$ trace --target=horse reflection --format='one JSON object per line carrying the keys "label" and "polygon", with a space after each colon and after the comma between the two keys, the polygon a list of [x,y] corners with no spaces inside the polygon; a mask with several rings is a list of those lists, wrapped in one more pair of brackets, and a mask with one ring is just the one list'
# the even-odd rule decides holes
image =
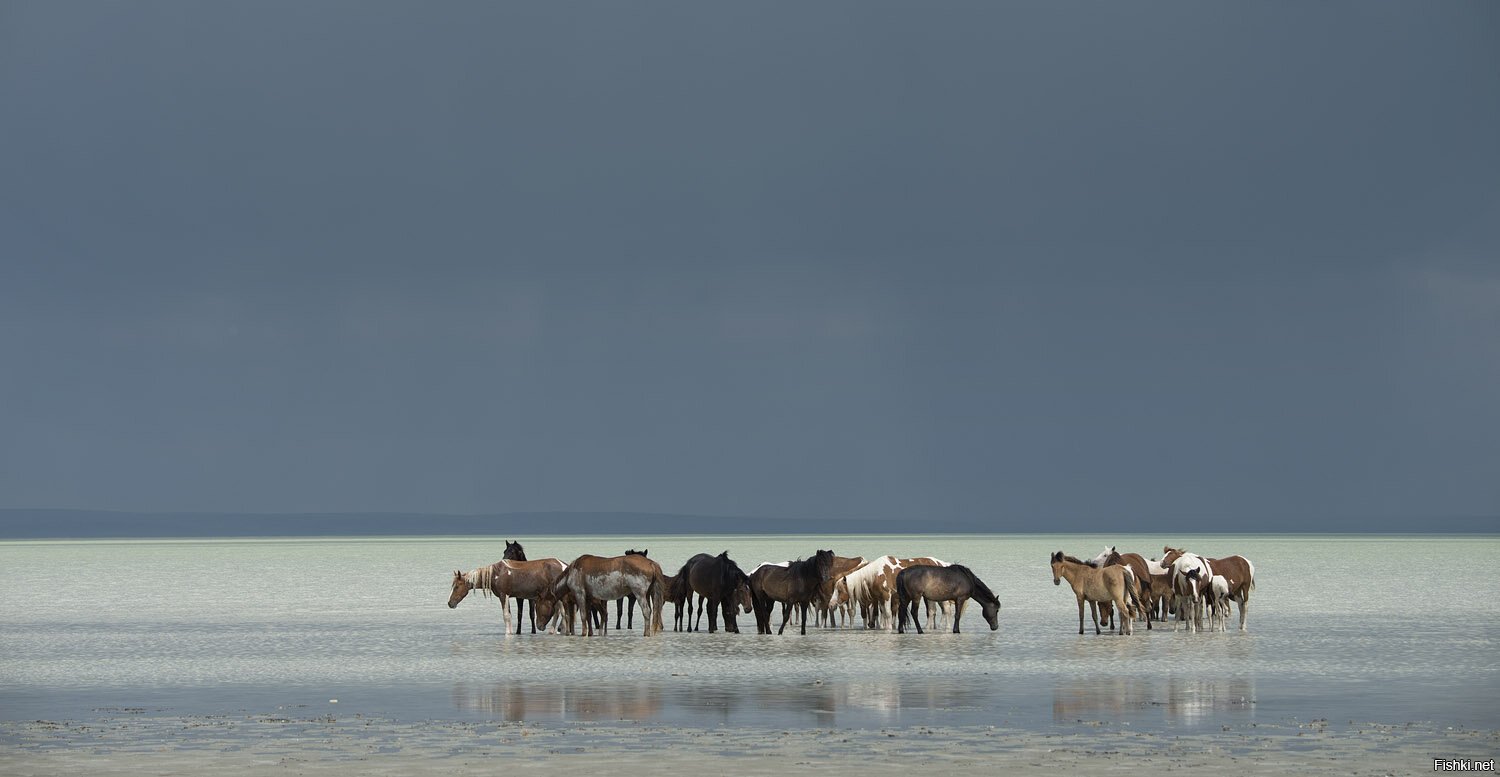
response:
{"label": "horse reflection", "polygon": [[529,686],[521,684],[500,684],[483,688],[472,688],[462,683],[455,686],[453,696],[456,708],[465,711],[480,712],[505,721],[554,720],[597,721],[614,720],[648,721],[658,719],[663,711],[664,703],[661,689],[648,685],[609,685],[597,688],[586,688],[559,686]]}
{"label": "horse reflection", "polygon": [[1053,693],[1053,717],[1055,722],[1070,723],[1080,720],[1097,720],[1118,721],[1156,716],[1158,709],[1166,722],[1176,724],[1198,724],[1229,718],[1254,717],[1255,682],[1247,678],[1210,679],[1206,680],[1171,677],[1163,681],[1124,676],[1102,678],[1069,680],[1055,685]]}

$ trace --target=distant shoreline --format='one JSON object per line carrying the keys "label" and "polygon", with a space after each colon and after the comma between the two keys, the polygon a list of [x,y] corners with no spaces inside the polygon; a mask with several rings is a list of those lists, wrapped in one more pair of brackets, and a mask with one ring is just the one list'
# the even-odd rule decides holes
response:
{"label": "distant shoreline", "polygon": [[1113,536],[1145,534],[1285,534],[1308,535],[1479,536],[1500,534],[1500,517],[1445,517],[1413,519],[1410,530],[1391,525],[1389,521],[1269,519],[1254,521],[1207,521],[1199,518],[1140,521],[1106,517],[1059,520],[1031,518],[981,520],[799,519],[614,512],[526,512],[473,515],[382,513],[257,514],[253,513],[153,513],[52,509],[0,509],[0,540],[131,539],[201,538],[206,539],[405,537],[586,536],[724,536],[861,534],[948,535],[1098,534]]}

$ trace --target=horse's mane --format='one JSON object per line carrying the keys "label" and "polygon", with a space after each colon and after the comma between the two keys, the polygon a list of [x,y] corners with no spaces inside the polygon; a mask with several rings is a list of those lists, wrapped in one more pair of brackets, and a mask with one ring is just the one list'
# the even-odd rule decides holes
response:
{"label": "horse's mane", "polygon": [[1070,555],[1064,555],[1063,560],[1081,565],[1093,567],[1093,563],[1079,559]]}
{"label": "horse's mane", "polygon": [[998,602],[998,597],[973,573],[971,569],[966,566],[957,564],[953,564],[946,568],[956,570],[965,576],[971,584],[982,596],[975,596],[976,599],[985,599]]}

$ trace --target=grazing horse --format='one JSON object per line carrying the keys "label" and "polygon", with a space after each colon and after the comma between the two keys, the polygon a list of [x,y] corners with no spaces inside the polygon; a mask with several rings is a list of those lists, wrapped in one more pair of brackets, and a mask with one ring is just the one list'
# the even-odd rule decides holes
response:
{"label": "grazing horse", "polygon": [[[455,570],[448,606],[453,609],[466,597],[470,590],[478,589],[501,598],[502,604],[507,597],[535,600],[542,596],[565,571],[565,565],[557,559],[543,559],[532,561],[511,561],[503,560],[487,566],[474,569],[467,573]],[[504,610],[506,630],[509,634],[510,620],[509,610],[507,606]],[[533,604],[532,633],[536,633],[535,622],[536,612]],[[520,634],[521,623],[518,617],[515,633]],[[544,630],[548,621],[543,619]]]}
{"label": "grazing horse", "polygon": [[[951,565],[933,557],[915,557],[897,560],[897,572],[917,566],[931,566],[946,567]],[[925,605],[929,629],[936,629],[936,616],[940,612],[945,621],[949,615],[947,601],[938,601],[926,600]],[[891,580],[891,596],[895,595],[895,579],[894,576]]]}
{"label": "grazing horse", "polygon": [[[775,601],[797,607],[802,618],[801,633],[806,634],[808,608],[831,575],[835,556],[832,550],[818,550],[812,559],[792,561],[783,566],[762,564],[750,576],[753,604],[756,616],[758,633],[769,634],[771,611]],[[782,634],[791,614],[791,607],[784,607],[781,628],[775,633]]]}
{"label": "grazing horse", "polygon": [[[1227,557],[1205,559],[1214,573],[1225,577],[1230,589],[1229,596],[1231,600],[1237,602],[1240,616],[1239,631],[1246,631],[1248,599],[1255,588],[1255,574],[1253,564],[1245,557],[1238,555],[1232,555]],[[1179,556],[1185,554],[1183,550],[1166,546],[1163,551],[1162,565],[1169,568]]]}
{"label": "grazing horse", "polygon": [[[1122,634],[1133,634],[1133,612],[1127,601],[1132,601],[1138,606],[1131,586],[1127,583],[1128,567],[1119,566],[1098,568],[1058,551],[1051,555],[1051,564],[1055,585],[1060,585],[1061,579],[1067,579],[1077,600],[1079,623],[1079,634],[1084,634],[1084,616],[1085,602],[1113,604],[1121,614],[1116,621],[1116,632]],[[1097,634],[1101,634],[1097,613],[1093,618]]]}
{"label": "grazing horse", "polygon": [[[700,553],[689,559],[679,571],[677,578],[686,582],[686,588],[698,594],[703,602],[707,603],[710,634],[717,630],[718,609],[722,609],[726,632],[738,633],[736,614],[738,609],[753,610],[749,579],[725,551],[717,556]],[[694,622],[689,630],[697,630]]]}
{"label": "grazing horse", "polygon": [[[639,553],[608,558],[585,554],[575,559],[568,567],[563,577],[575,603],[589,603],[594,600],[607,601],[618,599],[631,593],[641,604],[645,624],[644,635],[649,636],[660,631],[663,627],[660,611],[665,598],[664,576],[659,565]],[[592,636],[594,632],[593,618],[584,617],[584,636]],[[607,616],[599,631],[601,635],[607,634]]]}
{"label": "grazing horse", "polygon": [[[627,611],[627,600],[628,602],[628,618],[626,621],[626,628],[633,628],[633,615],[637,600],[634,595],[628,595],[616,601],[617,618],[616,629],[621,628],[621,617],[622,611]],[[629,549],[624,552],[624,556],[637,555],[643,557],[648,557],[648,549],[642,550]]]}
{"label": "grazing horse", "polygon": [[918,633],[924,633],[918,616],[917,601],[924,599],[929,603],[955,601],[952,633],[959,633],[959,624],[967,599],[972,598],[981,604],[982,614],[992,631],[998,629],[999,598],[968,568],[961,565],[938,566],[918,565],[902,570],[897,576],[895,583],[897,599],[896,607],[899,619],[897,633],[904,633],[909,610]]}

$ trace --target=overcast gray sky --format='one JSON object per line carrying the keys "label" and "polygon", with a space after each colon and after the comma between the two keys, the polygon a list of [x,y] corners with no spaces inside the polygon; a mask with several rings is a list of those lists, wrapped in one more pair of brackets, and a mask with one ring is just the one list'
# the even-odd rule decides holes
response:
{"label": "overcast gray sky", "polygon": [[0,506],[202,511],[398,511],[624,510],[774,516],[976,519],[1117,515],[1146,530],[1155,516],[1249,522],[1258,517],[1370,517],[1372,528],[1409,524],[1413,516],[1500,514],[1500,6],[1495,3],[719,3],[51,2],[0,2]]}

